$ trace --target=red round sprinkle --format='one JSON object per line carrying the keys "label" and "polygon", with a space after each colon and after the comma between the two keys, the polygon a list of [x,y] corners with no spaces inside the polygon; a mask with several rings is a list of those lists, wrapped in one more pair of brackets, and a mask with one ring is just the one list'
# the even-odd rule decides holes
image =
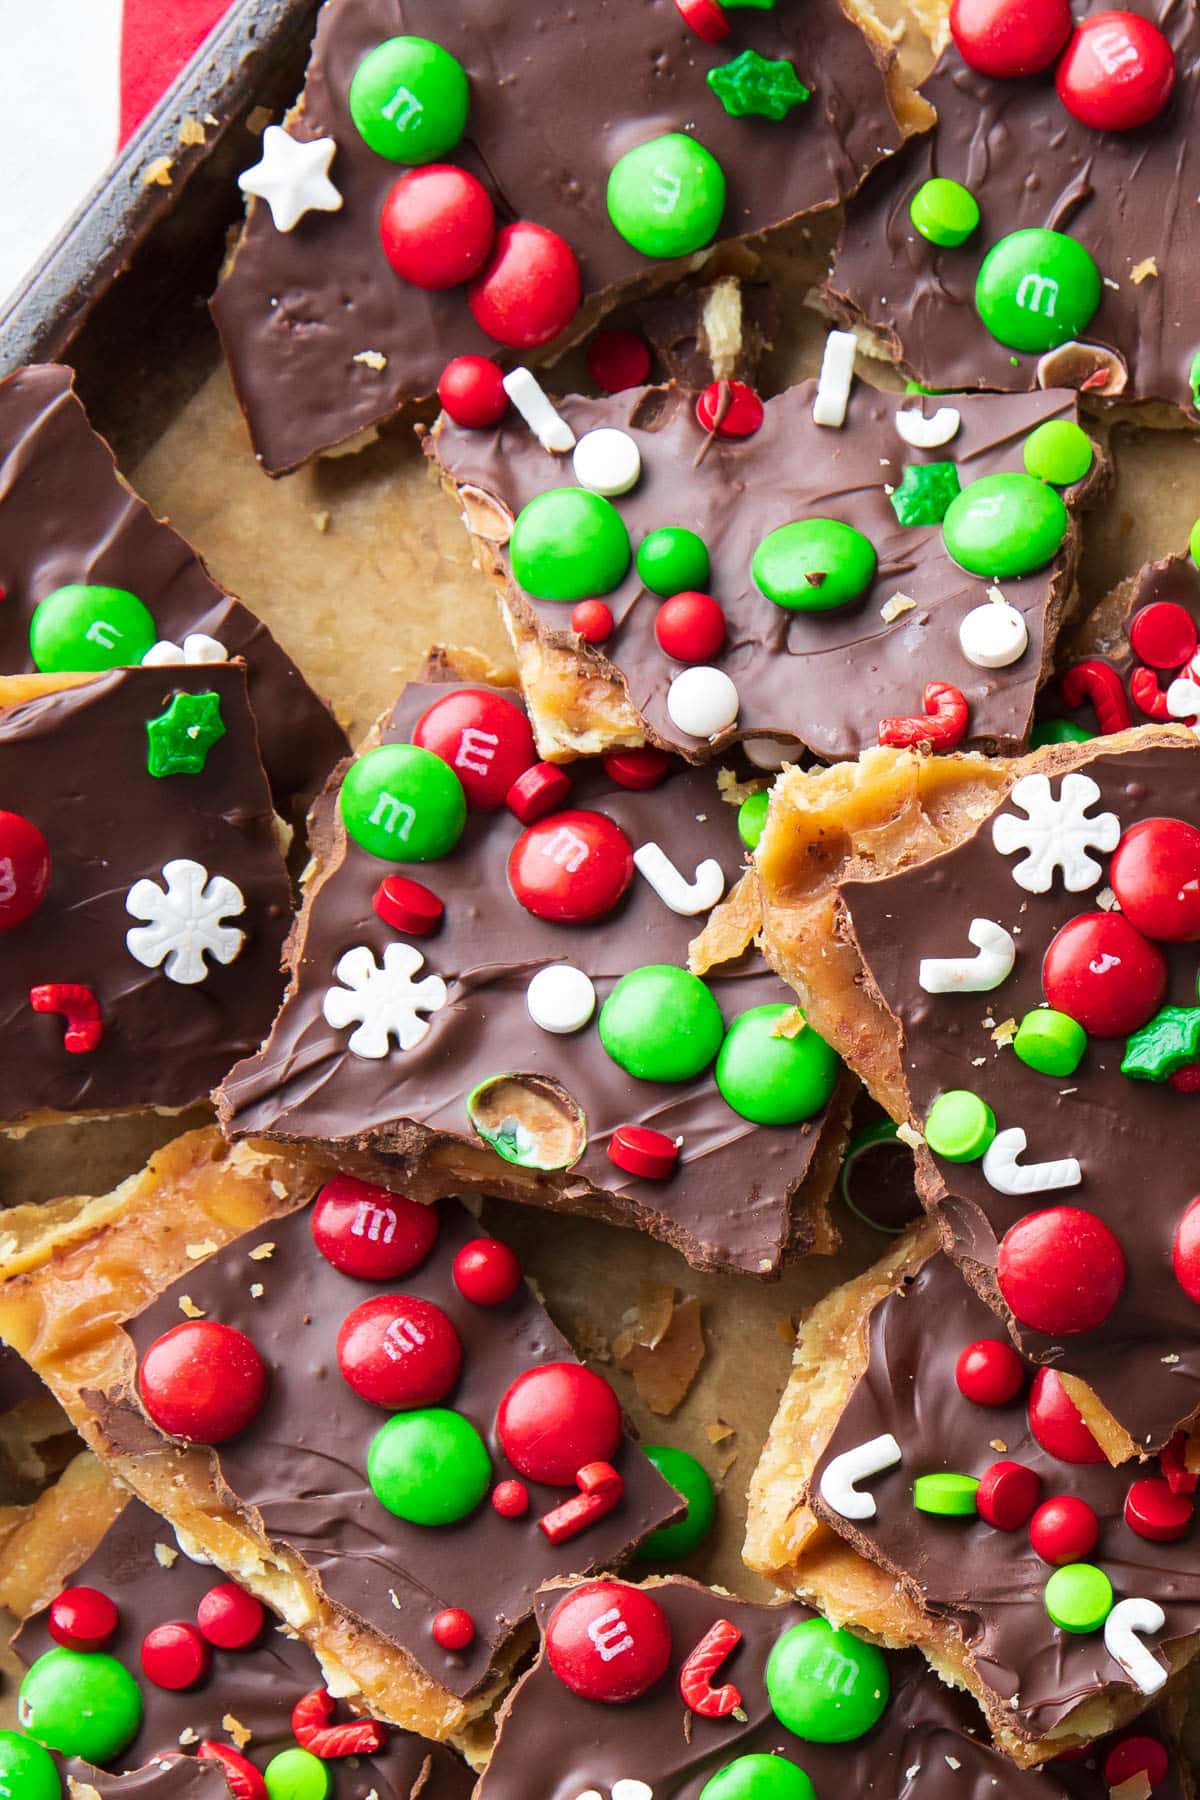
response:
{"label": "red round sprinkle", "polygon": [[679,1148],[673,1139],[653,1129],[631,1125],[621,1125],[614,1131],[608,1145],[608,1158],[615,1166],[638,1178],[660,1181],[668,1179],[674,1171],[679,1155]]}
{"label": "red round sprinkle", "polygon": [[613,614],[607,603],[598,599],[588,599],[576,603],[571,612],[571,628],[586,642],[593,645],[603,644],[611,635],[615,625]]}
{"label": "red round sprinkle", "polygon": [[658,786],[665,777],[670,767],[671,759],[667,752],[647,747],[611,753],[603,757],[603,765],[606,775],[618,785],[634,791],[646,791]]}
{"label": "red round sprinkle", "polygon": [[527,1370],[514,1381],[502,1399],[497,1414],[497,1432],[505,1454],[518,1472],[529,1480],[565,1487],[574,1487],[577,1471],[589,1462],[611,1461],[621,1442],[621,1410],[614,1391],[603,1378],[579,1364],[558,1361]]}
{"label": "red round sprinkle", "polygon": [[383,253],[394,271],[409,283],[427,290],[444,290],[465,282],[481,268],[491,248],[495,229],[494,209],[487,191],[476,177],[456,165],[430,164],[408,171],[398,179],[385,198],[379,220]]}
{"label": "red round sprinkle", "polygon": [[385,1295],[366,1300],[345,1316],[335,1344],[339,1370],[348,1384],[363,1400],[394,1410],[431,1406],[443,1400],[458,1380],[462,1361],[462,1346],[455,1327],[440,1307],[429,1301],[409,1295]]}
{"label": "red round sprinkle", "polygon": [[1121,1296],[1127,1272],[1121,1244],[1108,1226],[1095,1214],[1073,1206],[1056,1206],[1026,1216],[1008,1230],[999,1247],[996,1274],[1001,1295],[1017,1320],[1030,1328],[1052,1335],[1074,1335],[1097,1328],[1109,1316]]}
{"label": "red round sprinkle", "polygon": [[1025,1380],[1025,1363],[1010,1342],[999,1340],[979,1340],[965,1347],[956,1361],[955,1372],[957,1386],[965,1398],[977,1405],[991,1407],[1004,1406],[1016,1398]]}
{"label": "red round sprinkle", "polygon": [[604,393],[611,394],[644,384],[649,374],[651,365],[651,349],[643,338],[634,331],[622,328],[610,328],[597,334],[588,345],[586,359],[592,383]]}
{"label": "red round sprinkle", "polygon": [[665,1674],[671,1655],[671,1631],[665,1612],[648,1592],[618,1582],[601,1580],[585,1583],[561,1600],[549,1618],[546,1633],[546,1653],[552,1671],[572,1692],[590,1701],[620,1705],[633,1700],[653,1686]]}
{"label": "red round sprinkle", "polygon": [[1200,829],[1182,820],[1174,818],[1147,818],[1122,833],[1110,865],[1109,882],[1130,924],[1151,939],[1168,942],[1192,942],[1200,937]]}
{"label": "red round sprinkle", "polygon": [[1085,1501],[1073,1496],[1056,1496],[1039,1506],[1030,1520],[1029,1531],[1031,1545],[1037,1555],[1045,1561],[1056,1566],[1087,1560],[1099,1538],[1099,1521],[1093,1508]]}
{"label": "red round sprinkle", "polygon": [[572,809],[558,813],[526,830],[514,844],[508,858],[508,878],[514,898],[538,919],[582,924],[610,913],[628,889],[634,873],[633,848],[626,834],[612,820],[594,811]]}
{"label": "red round sprinkle", "polygon": [[731,27],[724,9],[718,4],[718,0],[675,0],[675,5],[690,29],[706,43],[716,44],[729,34]]}
{"label": "red round sprinkle", "polygon": [[1091,912],[1080,915],[1061,928],[1046,950],[1042,971],[1043,991],[1051,1006],[1075,1019],[1091,1036],[1124,1038],[1144,1024],[1158,1009],[1166,989],[1167,967],[1163,953],[1151,943],[1120,913]]}
{"label": "red round sprinkle", "polygon": [[1174,1541],[1184,1536],[1190,1526],[1194,1511],[1194,1503],[1186,1494],[1173,1492],[1168,1482],[1162,1477],[1145,1477],[1133,1482],[1127,1493],[1124,1510],[1125,1521],[1131,1530],[1144,1539],[1165,1542]]}
{"label": "red round sprinkle", "polygon": [[544,761],[534,764],[516,779],[506,794],[505,803],[521,823],[529,825],[562,808],[570,797],[572,786],[571,777],[564,768]]}
{"label": "red round sprinkle", "polygon": [[1124,10],[1097,13],[1080,21],[1056,71],[1056,92],[1066,109],[1083,124],[1097,130],[1124,131],[1146,125],[1161,112],[1170,97],[1175,79],[1175,57],[1168,39],[1153,21]]}
{"label": "red round sprinkle", "polygon": [[476,1634],[475,1624],[470,1614],[462,1608],[447,1608],[438,1613],[432,1622],[431,1633],[439,1647],[449,1652],[459,1652],[468,1648],[473,1641]]}
{"label": "red round sprinkle", "polygon": [[207,1740],[200,1743],[197,1754],[200,1759],[211,1760],[220,1764],[225,1773],[230,1792],[236,1800],[269,1800],[267,1787],[261,1772],[242,1754],[226,1745]]}
{"label": "red round sprinkle", "polygon": [[202,1636],[217,1648],[234,1651],[248,1648],[257,1640],[263,1628],[265,1617],[264,1608],[257,1598],[234,1583],[222,1583],[212,1588],[202,1597],[197,1609],[197,1624]]}
{"label": "red round sprinkle", "polygon": [[26,921],[42,903],[49,885],[51,870],[49,845],[40,830],[23,815],[0,810],[0,931],[10,930]]}
{"label": "red round sprinkle", "polygon": [[1028,1521],[1038,1503],[1041,1492],[1041,1479],[1034,1470],[1013,1461],[1001,1460],[990,1466],[981,1479],[975,1496],[978,1514],[994,1528],[1005,1531],[1016,1531]]}
{"label": "red round sprinkle", "polygon": [[437,1241],[441,1219],[437,1207],[422,1205],[389,1190],[348,1175],[338,1175],[321,1187],[310,1221],[316,1250],[341,1273],[357,1279],[385,1282],[407,1274],[426,1262]]}
{"label": "red round sprinkle", "polygon": [[528,221],[516,221],[498,231],[490,258],[468,288],[468,304],[479,328],[504,345],[521,349],[541,346],[559,335],[573,320],[581,300],[581,277],[578,262],[569,245],[558,234]]}
{"label": "red round sprinkle", "polygon": [[430,706],[413,726],[412,743],[439,756],[459,777],[470,805],[485,809],[500,808],[512,783],[537,760],[532,729],[522,709],[494,691],[467,688],[453,691]]}
{"label": "red round sprinkle", "polygon": [[700,395],[696,404],[696,416],[703,429],[720,437],[732,439],[748,437],[760,430],[764,417],[763,403],[751,387],[739,381],[713,381]]}
{"label": "red round sprinkle", "polygon": [[443,919],[445,908],[439,897],[423,884],[406,876],[392,875],[382,880],[373,897],[373,909],[384,922],[397,931],[410,936],[428,936],[435,931]]}
{"label": "red round sprinkle", "polygon": [[1175,1091],[1181,1093],[1193,1093],[1200,1092],[1200,1063],[1194,1063],[1182,1067],[1174,1071],[1168,1078],[1168,1085]]}
{"label": "red round sprinkle", "polygon": [[118,1608],[107,1594],[87,1586],[65,1588],[52,1602],[48,1612],[47,1627],[50,1635],[58,1645],[80,1652],[95,1652],[103,1649],[116,1631],[119,1620]]}
{"label": "red round sprinkle", "polygon": [[511,1298],[521,1285],[522,1273],[520,1262],[512,1250],[504,1243],[494,1238],[481,1237],[464,1245],[455,1256],[452,1273],[455,1285],[467,1301],[483,1307],[498,1306]]}
{"label": "red round sprinkle", "polygon": [[1047,1453],[1064,1462],[1079,1465],[1104,1463],[1107,1459],[1101,1447],[1087,1426],[1056,1371],[1043,1367],[1035,1374],[1028,1401],[1028,1421],[1035,1440]]}
{"label": "red round sprinkle", "polygon": [[1140,1774],[1144,1774],[1153,1789],[1168,1777],[1170,1762],[1168,1751],[1160,1741],[1148,1735],[1138,1733],[1126,1736],[1113,1743],[1106,1756],[1103,1767],[1104,1784],[1110,1791]]}
{"label": "red round sprinkle", "polygon": [[183,1621],[174,1621],[154,1628],[143,1639],[140,1656],[142,1669],[148,1680],[164,1690],[177,1691],[192,1687],[206,1675],[211,1661],[211,1649],[195,1626]]}
{"label": "red round sprinkle", "polygon": [[491,1500],[494,1509],[500,1517],[514,1519],[524,1516],[530,1505],[530,1494],[524,1482],[514,1479],[510,1479],[499,1482],[492,1491]]}
{"label": "red round sprinkle", "polygon": [[656,615],[655,632],[659,645],[667,655],[686,663],[707,663],[723,648],[726,635],[725,615],[719,604],[710,596],[697,592],[682,591],[664,602]]}
{"label": "red round sprinkle", "polygon": [[144,1353],[138,1377],[139,1394],[148,1416],[164,1433],[204,1444],[217,1445],[237,1435],[252,1422],[266,1398],[269,1375],[253,1342],[240,1330],[211,1320],[195,1320],[182,1323],[155,1340]]}
{"label": "red round sprinkle", "polygon": [[956,46],[968,66],[985,75],[1007,79],[1035,74],[1049,67],[1067,40],[1073,25],[1067,0],[954,0],[950,14],[950,27]]}
{"label": "red round sprinkle", "polygon": [[1173,1245],[1173,1267],[1178,1282],[1192,1301],[1200,1305],[1200,1196],[1188,1203],[1177,1228]]}
{"label": "red round sprinkle", "polygon": [[462,355],[451,360],[442,371],[437,390],[440,403],[453,422],[465,429],[481,430],[495,428],[507,414],[510,402],[503,385],[502,371],[490,359],[480,355]]}
{"label": "red round sprinkle", "polygon": [[1198,636],[1196,623],[1185,607],[1178,603],[1162,601],[1143,606],[1134,616],[1129,627],[1129,639],[1132,650],[1141,662],[1159,670],[1176,670],[1191,659],[1197,648]]}

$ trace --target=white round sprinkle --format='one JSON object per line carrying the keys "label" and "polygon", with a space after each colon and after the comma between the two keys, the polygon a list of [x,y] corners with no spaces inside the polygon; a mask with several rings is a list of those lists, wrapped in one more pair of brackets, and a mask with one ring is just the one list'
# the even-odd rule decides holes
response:
{"label": "white round sprinkle", "polygon": [[539,970],[528,984],[526,1000],[529,1015],[540,1028],[556,1035],[572,1034],[586,1026],[595,1011],[596,995],[592,981],[584,971],[568,964],[551,964]]}
{"label": "white round sprinkle", "polygon": [[786,762],[795,762],[800,754],[800,747],[795,741],[789,742],[772,738],[763,737],[743,740],[742,748],[748,759],[756,768],[771,772],[779,772]]}
{"label": "white round sprinkle", "polygon": [[682,732],[700,738],[710,738],[734,723],[738,715],[740,701],[736,685],[726,673],[710,666],[698,665],[685,670],[672,681],[666,697],[667,711],[674,725]]}
{"label": "white round sprinkle", "polygon": [[212,1566],[212,1559],[201,1547],[198,1541],[189,1534],[179,1528],[175,1528],[175,1535],[179,1550],[189,1561],[200,1566]]}
{"label": "white round sprinkle", "polygon": [[611,1790],[611,1800],[653,1800],[653,1791],[649,1785],[639,1780],[626,1778],[615,1782]]}
{"label": "white round sprinkle", "polygon": [[968,612],[961,621],[959,631],[961,649],[967,660],[976,666],[987,669],[1006,667],[1019,659],[1028,647],[1028,632],[1023,615],[1006,601],[990,600]]}
{"label": "white round sprinkle", "polygon": [[629,492],[639,479],[641,468],[640,454],[636,442],[629,434],[617,428],[604,427],[590,431],[580,438],[573,451],[573,466],[575,477],[582,487],[605,497],[615,497]]}

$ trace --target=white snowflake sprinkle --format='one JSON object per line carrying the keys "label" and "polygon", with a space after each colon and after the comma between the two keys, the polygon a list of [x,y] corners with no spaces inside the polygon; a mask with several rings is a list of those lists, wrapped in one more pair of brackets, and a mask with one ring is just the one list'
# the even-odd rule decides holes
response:
{"label": "white snowflake sprinkle", "polygon": [[132,917],[150,922],[130,929],[125,938],[129,953],[146,968],[162,966],[167,978],[184,986],[204,982],[209,972],[204,959],[207,953],[224,966],[234,961],[244,945],[245,933],[222,923],[223,918],[240,916],[245,910],[245,900],[238,886],[222,875],[209,876],[205,866],[187,858],[166,862],[162,871],[166,889],[147,877],[136,882],[126,895],[126,910]]}
{"label": "white snowflake sprinkle", "polygon": [[347,1042],[353,1055],[378,1060],[388,1054],[390,1037],[395,1037],[402,1051],[414,1048],[427,1034],[431,1025],[420,1013],[433,1013],[445,1006],[448,998],[445,981],[432,974],[415,983],[412,978],[423,965],[424,958],[410,943],[392,942],[384,950],[382,969],[369,948],[360,945],[346,952],[336,964],[335,977],[340,986],[331,986],[326,992],[322,1009],[327,1022],[339,1030],[358,1020],[359,1024]]}
{"label": "white snowflake sprinkle", "polygon": [[1004,812],[993,821],[993,843],[1003,856],[1023,849],[1029,853],[1011,869],[1014,880],[1028,892],[1040,894],[1050,891],[1055,870],[1060,869],[1067,892],[1083,893],[1100,881],[1103,868],[1086,852],[1091,848],[1112,852],[1122,831],[1118,817],[1110,811],[1088,818],[1087,811],[1100,797],[1100,786],[1090,777],[1076,771],[1063,776],[1058,799],[1052,795],[1049,778],[1041,773],[1024,777],[1014,784],[1009,799],[1026,816],[1025,820]]}

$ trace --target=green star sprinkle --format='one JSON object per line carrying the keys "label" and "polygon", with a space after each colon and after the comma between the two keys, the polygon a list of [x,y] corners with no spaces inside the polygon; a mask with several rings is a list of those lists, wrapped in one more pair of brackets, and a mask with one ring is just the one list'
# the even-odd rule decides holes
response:
{"label": "green star sprinkle", "polygon": [[1166,1006],[1127,1039],[1121,1071],[1126,1077],[1162,1083],[1178,1069],[1200,1059],[1200,1008],[1190,1007]]}
{"label": "green star sprinkle", "polygon": [[706,80],[728,114],[735,117],[755,115],[782,122],[791,109],[810,98],[810,90],[801,83],[792,64],[787,60],[769,61],[751,49],[746,49],[732,61],[709,71]]}
{"label": "green star sprinkle", "polygon": [[904,526],[921,526],[937,524],[943,520],[952,502],[961,493],[957,465],[951,462],[906,465],[900,483],[889,497],[899,523]]}
{"label": "green star sprinkle", "polygon": [[161,777],[179,774],[197,774],[203,772],[209,751],[227,732],[221,717],[219,694],[209,691],[201,693],[177,692],[163,713],[147,722],[148,754],[147,765],[150,776]]}

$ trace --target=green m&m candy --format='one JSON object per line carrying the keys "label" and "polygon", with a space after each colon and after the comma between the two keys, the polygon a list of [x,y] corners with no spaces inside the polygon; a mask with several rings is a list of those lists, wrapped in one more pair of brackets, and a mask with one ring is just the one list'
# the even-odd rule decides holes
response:
{"label": "green m&m candy", "polygon": [[389,1511],[413,1524],[436,1527],[456,1522],[473,1511],[487,1491],[492,1473],[489,1453],[477,1429],[464,1415],[447,1408],[425,1408],[396,1414],[375,1434],[367,1454],[367,1477],[376,1499]]}
{"label": "green m&m candy", "polygon": [[873,581],[877,566],[876,549],[858,529],[833,519],[815,518],[792,522],[777,529],[762,540],[753,556],[752,573],[756,586],[772,602],[789,610],[822,611],[844,606],[860,598]]}
{"label": "green m&m candy", "polygon": [[1034,726],[1030,739],[1031,748],[1036,749],[1048,744],[1090,741],[1095,735],[1073,721],[1064,719],[1044,721]]}
{"label": "green m&m candy", "polygon": [[817,1800],[816,1792],[808,1775],[782,1755],[756,1753],[737,1758],[711,1778],[700,1792],[699,1800]]}
{"label": "green m&m candy", "polygon": [[711,1529],[715,1514],[715,1494],[710,1477],[700,1463],[685,1451],[671,1446],[642,1445],[644,1454],[666,1481],[682,1495],[687,1504],[686,1514],[681,1520],[651,1533],[635,1553],[637,1559],[647,1561],[672,1561],[684,1558],[701,1544]]}
{"label": "green m&m candy", "polygon": [[1082,479],[1091,468],[1094,460],[1094,449],[1088,434],[1073,420],[1046,420],[1031,433],[1023,445],[1023,460],[1028,474],[1059,487],[1068,486]]}
{"label": "green m&m candy", "polygon": [[1083,1027],[1067,1015],[1051,1008],[1035,1008],[1022,1019],[1013,1042],[1013,1050],[1021,1061],[1036,1071],[1057,1077],[1069,1076],[1075,1072],[1087,1046],[1087,1034]]}
{"label": "green m&m candy", "polygon": [[262,1774],[269,1800],[326,1800],[332,1790],[332,1777],[328,1762],[297,1746],[280,1752],[267,1765]]}
{"label": "green m&m candy", "polygon": [[12,1731],[2,1730],[0,1734],[0,1800],[62,1800],[63,1788],[57,1768],[49,1753],[37,1743]]}
{"label": "green m&m candy", "polygon": [[415,165],[431,162],[451,151],[460,141],[466,126],[469,102],[468,75],[455,57],[433,41],[417,36],[397,36],[379,43],[361,60],[349,87],[349,106],[354,125],[371,150],[392,161]]}
{"label": "green m&m candy", "polygon": [[914,1506],[916,1510],[930,1514],[951,1517],[974,1516],[977,1512],[976,1496],[980,1480],[962,1474],[949,1472],[933,1472],[916,1478],[914,1485]]}
{"label": "green m&m candy", "polygon": [[18,1717],[21,1728],[45,1747],[103,1765],[126,1748],[139,1730],[143,1714],[142,1695],[133,1677],[121,1662],[104,1653],[82,1653],[58,1646],[37,1659],[27,1671],[19,1691]]}
{"label": "green m&m candy", "polygon": [[887,1707],[891,1689],[887,1665],[881,1651],[844,1630],[836,1630],[820,1616],[790,1627],[774,1644],[766,1665],[765,1682],[773,1713],[788,1730],[806,1742],[841,1743],[859,1738],[875,1725]]}
{"label": "green m&m candy", "polygon": [[461,781],[447,763],[433,753],[415,745],[389,744],[368,751],[351,765],[339,794],[339,811],[349,836],[362,848],[378,858],[401,862],[424,862],[445,856],[456,846],[466,823],[467,805]]}
{"label": "green m&m candy", "polygon": [[1089,326],[1102,297],[1102,280],[1095,261],[1082,244],[1064,234],[1044,228],[1026,228],[1002,237],[985,256],[976,279],[976,308],[987,331],[1003,345],[1017,351],[1043,353],[1079,336]]}
{"label": "green m&m candy", "polygon": [[1189,555],[1194,564],[1200,566],[1200,519],[1197,519],[1193,525],[1189,537]]}
{"label": "green m&m candy", "polygon": [[1064,501],[1055,489],[1025,473],[995,473],[970,483],[949,506],[942,523],[944,545],[953,560],[970,573],[994,580],[1009,579],[1033,573],[1054,559],[1061,547],[1070,523]]}
{"label": "green m&m candy", "polygon": [[649,533],[639,545],[636,557],[637,574],[642,584],[660,597],[669,598],[684,591],[706,591],[711,573],[709,552],[703,540],[695,533],[684,527],[663,527]]}
{"label": "green m&m candy", "polygon": [[30,628],[31,653],[36,668],[43,672],[91,672],[138,665],[159,638],[153,617],[141,600],[127,590],[90,584],[73,584],[58,588],[39,603],[32,616]]}
{"label": "green m&m candy", "polygon": [[991,1108],[977,1095],[967,1090],[948,1090],[939,1096],[930,1109],[925,1122],[924,1136],[929,1149],[946,1160],[957,1162],[975,1161],[983,1156],[996,1135],[996,1120]]}
{"label": "green m&m candy", "polygon": [[799,1010],[793,1006],[767,1003],[747,1010],[731,1021],[718,1053],[714,1076],[724,1100],[737,1114],[759,1125],[796,1125],[820,1112],[832,1095],[841,1065],[836,1052],[806,1023],[793,1036],[780,1031],[781,1025]]}
{"label": "green m&m candy", "polygon": [[911,221],[915,229],[930,242],[941,247],[957,247],[967,240],[980,224],[980,208],[973,194],[960,183],[944,177],[935,177],[925,181],[912,197],[909,208]]}
{"label": "green m&m candy", "polygon": [[604,1050],[615,1063],[638,1080],[669,1082],[687,1081],[702,1072],[718,1053],[725,1030],[722,1014],[712,993],[698,977],[674,965],[647,965],[629,972],[618,981],[602,1007],[597,1027]]}
{"label": "green m&m candy", "polygon": [[571,602],[608,593],[618,585],[628,570],[632,554],[627,528],[610,500],[580,488],[559,488],[538,495],[523,508],[515,522],[509,546],[514,577],[527,592],[540,599]]}
{"label": "green m&m candy", "polygon": [[617,232],[635,249],[651,258],[672,258],[690,254],[708,244],[718,231],[726,204],[726,179],[719,163],[703,145],[683,133],[667,133],[633,149],[620,158],[611,170],[606,191],[609,216]]}
{"label": "green m&m candy", "polygon": [[740,804],[737,820],[738,831],[742,842],[748,850],[752,851],[756,848],[765,828],[769,804],[769,791],[765,789],[750,796]]}
{"label": "green m&m candy", "polygon": [[1053,1623],[1063,1630],[1082,1635],[1098,1630],[1103,1624],[1113,1606],[1114,1596],[1111,1582],[1103,1570],[1089,1563],[1067,1564],[1055,1570],[1046,1583],[1044,1591],[1045,1610]]}

